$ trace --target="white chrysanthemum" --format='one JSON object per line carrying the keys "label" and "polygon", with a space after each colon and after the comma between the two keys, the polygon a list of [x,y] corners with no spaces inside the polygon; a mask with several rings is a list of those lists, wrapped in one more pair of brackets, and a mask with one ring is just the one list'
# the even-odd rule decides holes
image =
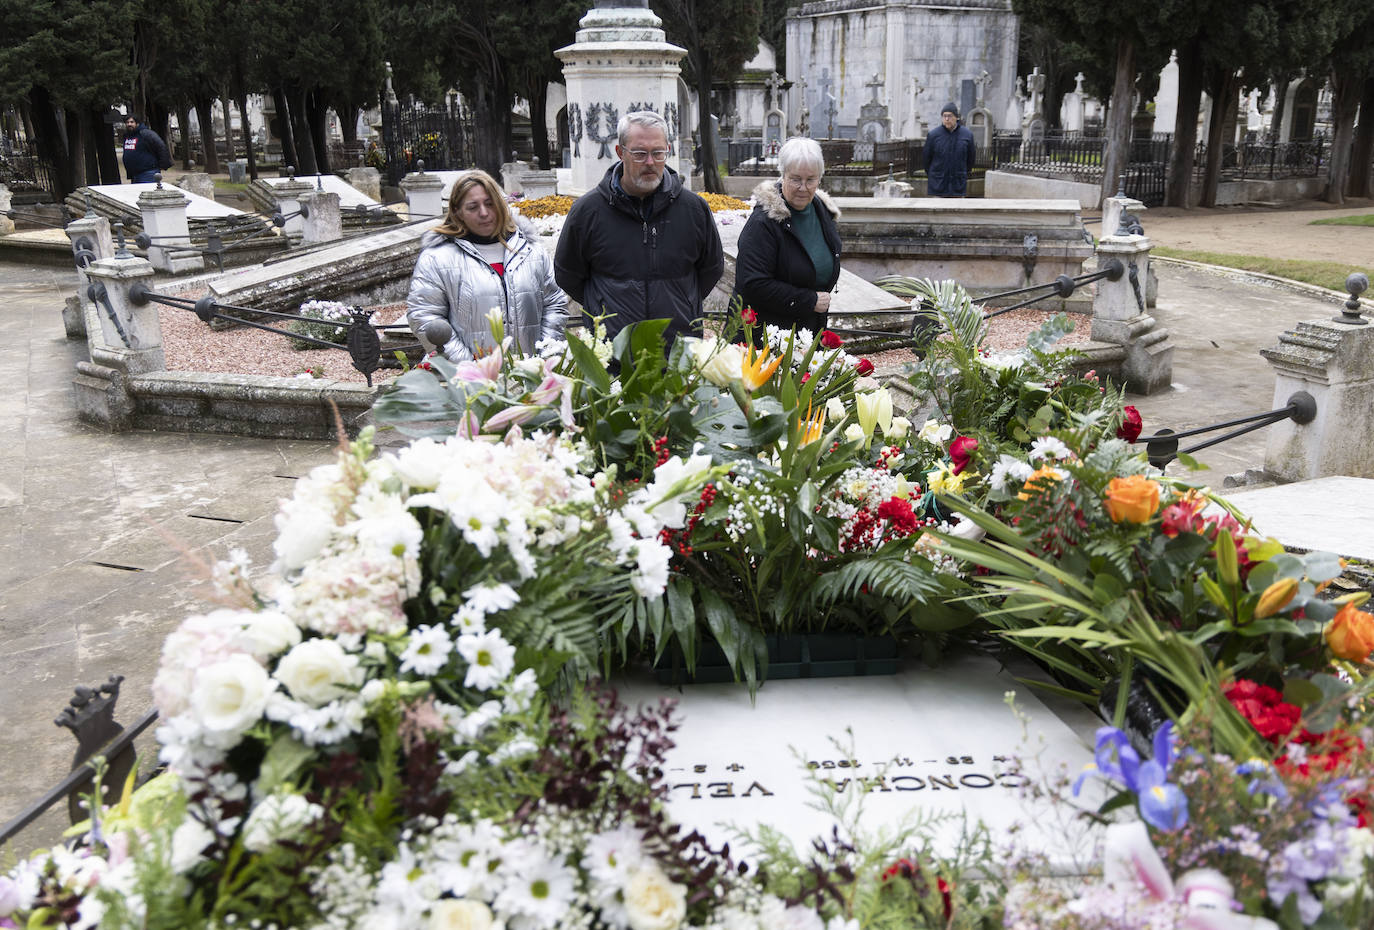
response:
{"label": "white chrysanthemum", "polygon": [[671,550],[654,538],[637,540],[635,558],[636,570],[631,579],[631,586],[638,596],[646,598],[655,598],[662,594],[666,587],[668,579]]}
{"label": "white chrysanthemum", "polygon": [[1004,455],[992,468],[989,477],[989,485],[993,490],[1004,493],[1010,491],[1014,487],[1019,487],[1030,478],[1034,470],[1028,463],[1017,460]]}
{"label": "white chrysanthemum", "polygon": [[489,614],[509,609],[519,602],[519,595],[509,584],[488,582],[468,588],[463,594],[468,606],[484,614]]}
{"label": "white chrysanthemum", "polygon": [[505,844],[499,877],[503,885],[494,902],[497,911],[509,919],[527,919],[536,926],[555,926],[565,915],[576,893],[576,873],[538,846],[526,840],[515,840]]}
{"label": "white chrysanthemum", "polygon": [[463,604],[450,619],[450,624],[461,633],[484,633],[486,629],[484,612],[475,608],[470,604]]}
{"label": "white chrysanthemum", "polygon": [[538,692],[538,680],[533,669],[526,669],[521,672],[506,686],[503,707],[507,713],[516,714],[522,713],[529,708],[535,696]]}
{"label": "white chrysanthemum", "polygon": [[622,825],[613,830],[597,834],[588,840],[581,863],[591,879],[590,886],[593,903],[600,909],[602,920],[612,926],[623,930],[629,926],[629,918],[625,910],[624,892],[633,871],[641,866],[645,860],[640,832],[629,825]]}
{"label": "white chrysanthemum", "polygon": [[1038,461],[1046,458],[1055,459],[1069,458],[1073,455],[1069,448],[1060,440],[1051,436],[1043,436],[1033,440],[1027,457],[1032,461]]}
{"label": "white chrysanthemum", "polygon": [[444,667],[453,649],[453,643],[445,629],[441,626],[422,625],[410,634],[408,643],[401,655],[400,672],[409,672],[426,677],[434,676]]}
{"label": "white chrysanthemum", "polygon": [[466,687],[472,687],[484,691],[494,687],[510,675],[514,665],[515,648],[503,639],[498,629],[478,634],[465,634],[458,639],[458,651],[469,664],[464,683]]}

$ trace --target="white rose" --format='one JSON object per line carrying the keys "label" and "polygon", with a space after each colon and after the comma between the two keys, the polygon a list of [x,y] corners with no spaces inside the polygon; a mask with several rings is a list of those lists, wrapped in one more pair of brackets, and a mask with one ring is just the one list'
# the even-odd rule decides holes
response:
{"label": "white rose", "polygon": [[297,794],[284,793],[271,795],[254,808],[244,825],[243,844],[246,849],[255,852],[263,852],[279,841],[297,839],[302,829],[325,814],[322,807]]}
{"label": "white rose", "polygon": [[245,621],[242,632],[235,643],[250,652],[259,659],[266,659],[283,651],[299,643],[301,639],[300,630],[292,620],[280,611],[268,610],[249,614]]}
{"label": "white rose", "polygon": [[430,930],[488,930],[495,925],[494,917],[487,905],[480,901],[465,899],[443,899],[436,902],[432,908],[429,924]]}
{"label": "white rose", "polygon": [[739,381],[742,376],[744,357],[744,351],[740,346],[732,344],[721,345],[717,340],[704,340],[693,345],[694,360],[702,375],[709,382],[720,387],[726,387],[732,382]]}
{"label": "white rose", "polygon": [[837,397],[832,397],[826,403],[825,411],[828,418],[833,421],[841,420],[848,414],[844,405]]}
{"label": "white rose", "polygon": [[624,891],[624,904],[629,923],[630,930],[673,930],[680,926],[686,914],[686,887],[670,881],[657,864],[650,861],[633,873]]}
{"label": "white rose", "polygon": [[901,416],[894,416],[891,421],[891,430],[885,435],[894,440],[901,440],[906,438],[909,433],[912,424],[909,419]]}
{"label": "white rose", "polygon": [[249,655],[239,654],[196,671],[190,700],[191,712],[196,723],[207,732],[235,737],[245,731],[260,719],[275,685],[261,665]]}
{"label": "white rose", "polygon": [[853,423],[845,428],[844,433],[845,439],[849,441],[862,441],[865,437],[863,429],[858,423]]}
{"label": "white rose", "polygon": [[273,545],[280,569],[288,572],[299,568],[320,554],[336,529],[336,524],[330,514],[306,507],[291,508],[291,513],[279,513],[275,519],[275,524],[279,534]]}
{"label": "white rose", "polygon": [[322,706],[346,694],[345,686],[362,684],[357,656],[349,655],[335,640],[322,638],[304,641],[295,646],[278,664],[275,675],[297,700],[314,707]]}
{"label": "white rose", "polygon": [[399,451],[391,463],[394,470],[409,487],[416,489],[430,490],[436,487],[453,456],[452,451],[446,446],[437,442],[432,437],[422,437]]}

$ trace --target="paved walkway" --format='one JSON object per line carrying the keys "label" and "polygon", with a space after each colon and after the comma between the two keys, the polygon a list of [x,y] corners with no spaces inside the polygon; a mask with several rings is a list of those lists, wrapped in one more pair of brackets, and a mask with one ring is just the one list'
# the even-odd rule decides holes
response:
{"label": "paved walkway", "polygon": [[[51,723],[78,684],[98,684],[114,673],[126,676],[118,719],[131,723],[149,706],[148,693],[163,637],[188,613],[205,606],[197,594],[198,559],[218,559],[234,546],[246,548],[258,566],[270,562],[276,500],[290,492],[292,479],[333,458],[329,444],[145,432],[110,435],[76,422],[71,395],[71,373],[85,346],[65,340],[59,311],[75,280],[71,271],[0,262],[0,375],[11,385],[0,405],[4,415],[6,454],[0,461],[0,705],[7,710],[0,738],[0,822],[7,821],[67,772],[75,743]],[[1150,428],[1184,428],[1271,408],[1273,376],[1257,352],[1298,320],[1331,316],[1334,305],[1294,291],[1233,275],[1161,263],[1158,317],[1177,343],[1172,390],[1135,401]],[[1210,484],[1262,462],[1262,432],[1199,456],[1214,467],[1200,476]],[[53,812],[21,838],[20,851],[54,840],[64,825],[62,812]]]}

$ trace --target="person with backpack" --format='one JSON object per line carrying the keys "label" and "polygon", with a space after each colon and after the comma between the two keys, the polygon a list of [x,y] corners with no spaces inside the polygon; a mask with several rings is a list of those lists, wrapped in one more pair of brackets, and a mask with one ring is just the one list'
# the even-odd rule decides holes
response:
{"label": "person with backpack", "polygon": [[172,165],[172,158],[166,145],[158,135],[135,115],[131,113],[125,117],[123,136],[123,162],[126,174],[131,183],[149,183],[155,181],[157,173],[169,169]]}

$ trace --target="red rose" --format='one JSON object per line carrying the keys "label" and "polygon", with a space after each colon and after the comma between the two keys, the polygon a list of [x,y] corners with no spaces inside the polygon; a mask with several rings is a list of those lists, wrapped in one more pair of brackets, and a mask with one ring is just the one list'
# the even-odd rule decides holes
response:
{"label": "red rose", "polygon": [[837,349],[841,347],[843,343],[842,337],[830,330],[822,330],[820,337],[821,345],[827,349]]}
{"label": "red rose", "polygon": [[978,447],[978,439],[960,436],[952,441],[949,451],[951,462],[953,466],[952,473],[958,475],[969,465],[972,454]]}
{"label": "red rose", "polygon": [[866,376],[871,374],[874,370],[874,365],[868,358],[860,358],[856,366],[856,371],[859,376]]}
{"label": "red rose", "polygon": [[1117,437],[1129,442],[1134,442],[1142,432],[1143,423],[1142,418],[1137,408],[1131,405],[1126,405],[1123,411],[1123,421],[1117,430]]}
{"label": "red rose", "polygon": [[800,384],[805,385],[809,380],[811,376],[811,372],[807,372],[803,373]]}
{"label": "red rose", "polygon": [[916,529],[917,521],[909,501],[898,497],[894,497],[878,505],[878,518],[888,521],[892,528],[903,535],[908,535]]}
{"label": "red rose", "polygon": [[742,322],[749,325],[753,325],[757,323],[758,319],[757,313],[750,307],[744,307],[741,311],[741,318]]}

